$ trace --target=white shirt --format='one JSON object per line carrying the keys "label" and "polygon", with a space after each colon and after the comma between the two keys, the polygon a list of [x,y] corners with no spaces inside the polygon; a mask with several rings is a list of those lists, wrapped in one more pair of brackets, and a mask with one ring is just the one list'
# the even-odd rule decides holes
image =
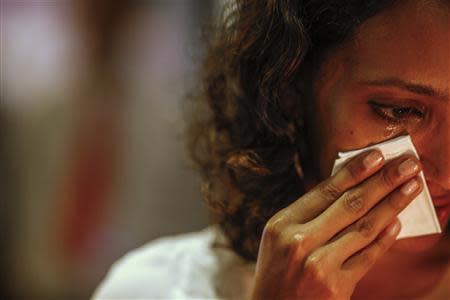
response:
{"label": "white shirt", "polygon": [[[214,225],[201,231],[177,236],[161,238],[131,252],[114,264],[106,277],[94,294],[92,300],[106,300],[167,299],[246,299],[251,288],[255,269],[255,264],[246,262],[226,247],[228,243],[221,231]],[[437,288],[422,299],[433,300],[450,299],[448,285],[450,281],[450,269]],[[212,247],[217,244],[222,246]]]}
{"label": "white shirt", "polygon": [[161,238],[131,252],[114,264],[106,277],[94,294],[93,299],[98,300],[117,299],[245,299],[250,289],[254,271],[254,264],[246,262],[229,249],[225,247],[227,243],[223,235],[215,225],[201,231],[172,237]]}

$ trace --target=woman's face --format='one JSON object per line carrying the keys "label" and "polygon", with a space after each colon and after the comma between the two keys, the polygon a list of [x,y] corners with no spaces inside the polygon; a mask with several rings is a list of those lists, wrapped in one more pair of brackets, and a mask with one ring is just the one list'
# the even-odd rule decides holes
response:
{"label": "woman's face", "polygon": [[[422,162],[427,183],[434,202],[440,197],[446,197],[450,202],[450,103],[449,96],[450,74],[450,34],[448,1],[400,1],[396,5],[368,20],[355,33],[355,37],[344,46],[328,57],[315,78],[314,93],[315,103],[313,109],[316,117],[311,125],[315,131],[314,147],[320,158],[318,163],[321,179],[327,178],[330,174],[337,152],[360,148],[405,134],[411,135]],[[426,248],[438,240],[438,235],[408,239],[397,242],[396,248],[400,250],[415,251]],[[440,219],[443,228],[449,218],[448,211],[441,214]]]}

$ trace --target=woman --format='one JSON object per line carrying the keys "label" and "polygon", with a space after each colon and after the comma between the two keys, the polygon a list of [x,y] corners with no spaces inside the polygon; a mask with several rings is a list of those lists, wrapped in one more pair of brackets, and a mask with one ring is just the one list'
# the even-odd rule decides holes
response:
{"label": "woman", "polygon": [[[329,0],[289,1],[261,1],[243,0],[237,1],[214,36],[205,62],[201,99],[211,110],[209,118],[192,126],[192,151],[204,177],[203,192],[218,225],[199,233],[157,241],[131,254],[117,264],[96,294],[98,299],[119,298],[196,298],[303,299],[442,299],[449,296],[449,261],[448,224],[450,209],[450,129],[449,88],[450,79],[449,0],[345,1]],[[424,184],[417,175],[423,169],[444,233],[396,240],[401,226],[395,217],[420,193]],[[387,163],[377,150],[363,153],[352,160],[334,176],[329,177],[337,152],[365,147],[405,134],[410,135],[422,160],[406,154]]]}

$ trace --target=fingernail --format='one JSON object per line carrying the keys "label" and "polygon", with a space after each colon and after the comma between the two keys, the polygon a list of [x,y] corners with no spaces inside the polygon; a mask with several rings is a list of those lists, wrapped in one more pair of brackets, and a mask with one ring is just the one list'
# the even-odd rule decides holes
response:
{"label": "fingernail", "polygon": [[413,193],[417,190],[419,186],[417,181],[416,179],[412,179],[404,185],[403,186],[401,189],[401,192],[405,195],[409,195]]}
{"label": "fingernail", "polygon": [[419,167],[417,163],[411,159],[407,159],[407,160],[400,164],[398,168],[400,175],[404,176],[408,176],[413,174],[417,171]]}
{"label": "fingernail", "polygon": [[364,158],[363,163],[366,168],[369,169],[376,167],[379,163],[380,164],[383,159],[383,157],[381,153],[377,151],[374,151]]}
{"label": "fingernail", "polygon": [[397,219],[394,224],[390,225],[390,227],[387,232],[387,234],[393,236],[397,236],[400,231],[401,227],[401,225],[398,219]]}

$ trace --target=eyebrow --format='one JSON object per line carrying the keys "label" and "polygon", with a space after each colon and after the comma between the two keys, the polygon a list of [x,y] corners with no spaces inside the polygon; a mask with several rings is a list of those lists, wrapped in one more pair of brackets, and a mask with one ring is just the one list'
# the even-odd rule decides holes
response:
{"label": "eyebrow", "polygon": [[385,78],[387,79],[373,80],[361,81],[360,84],[373,86],[384,87],[393,87],[405,90],[419,95],[437,98],[442,100],[449,101],[449,94],[435,89],[429,86],[425,85],[410,83],[397,78]]}

